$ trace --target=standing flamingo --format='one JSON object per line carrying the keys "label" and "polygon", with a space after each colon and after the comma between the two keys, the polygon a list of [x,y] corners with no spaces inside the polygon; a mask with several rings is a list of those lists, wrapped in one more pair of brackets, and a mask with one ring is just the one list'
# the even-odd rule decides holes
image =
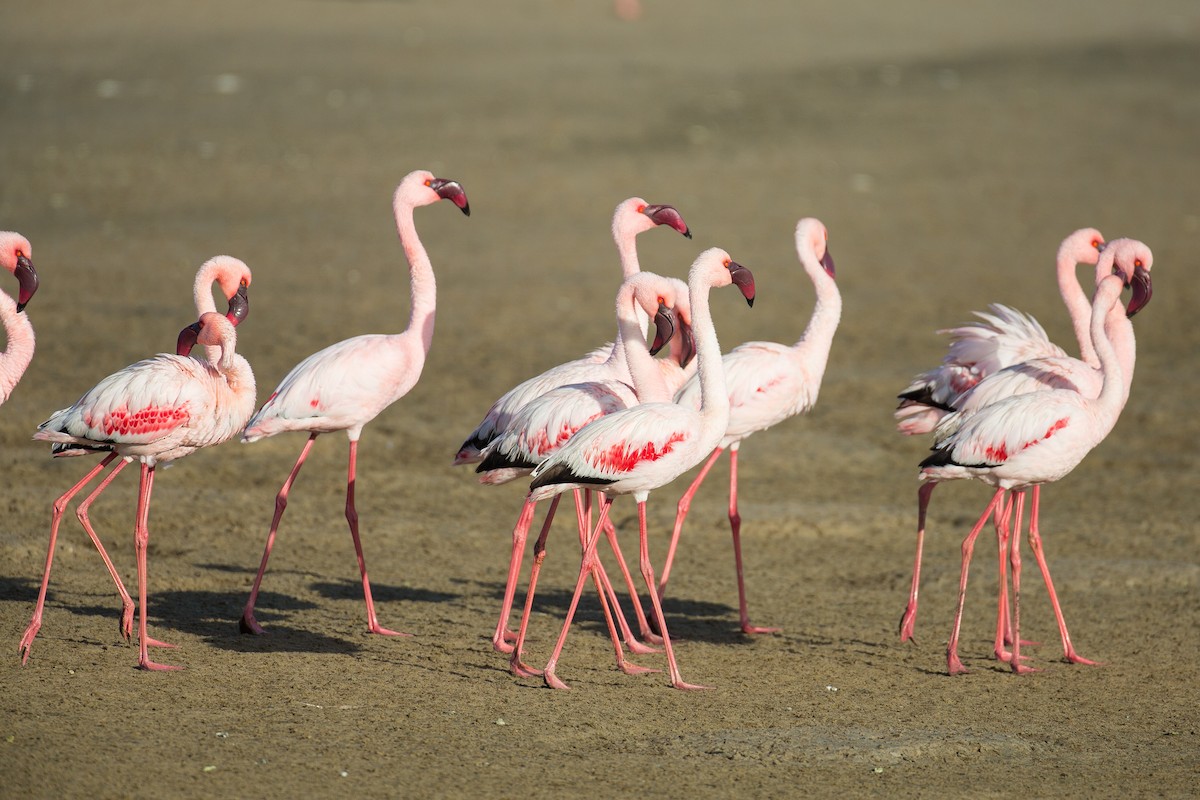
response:
{"label": "standing flamingo", "polygon": [[[627,380],[629,376],[624,364],[624,355],[619,344],[614,342],[603,345],[579,359],[559,365],[512,388],[493,403],[482,420],[463,442],[453,460],[453,465],[474,464],[480,461],[482,452],[493,439],[505,430],[512,416],[530,400],[553,388],[570,383],[601,378],[585,374],[584,365],[611,362],[619,372],[618,379]],[[636,235],[664,224],[690,239],[690,230],[676,209],[668,205],[647,204],[642,198],[634,197],[621,202],[615,209],[612,222],[612,233],[621,264],[623,280],[640,272],[636,246]],[[644,336],[649,317],[639,310],[642,332]]]}
{"label": "standing flamingo", "polygon": [[241,441],[251,442],[286,431],[300,430],[310,433],[307,441],[277,496],[275,510],[261,562],[240,622],[242,633],[264,633],[254,616],[255,602],[291,488],[317,436],[334,431],[346,431],[350,443],[345,513],[355,548],[362,581],[370,632],[385,635],[407,635],[381,627],[377,620],[359,534],[354,495],[358,441],[364,426],[412,389],[420,377],[433,337],[436,301],[435,278],[427,252],[417,235],[412,210],[447,198],[469,216],[468,198],[459,182],[440,178],[420,169],[405,176],[394,192],[393,209],[399,237],[410,268],[411,306],[408,328],[396,335],[360,335],[329,346],[305,359],[290,371],[246,427]]}
{"label": "standing flamingo", "polygon": [[[1102,372],[1085,359],[1096,357],[1089,332],[1087,346],[1081,346],[1082,359],[1074,359],[1061,352],[1032,358],[991,373],[952,400],[959,414],[969,414],[995,402],[1014,395],[1060,388],[1072,389],[1092,398],[1098,396],[1103,378]],[[1096,266],[1096,285],[1115,270],[1136,286],[1135,299],[1127,313],[1113,311],[1106,320],[1106,331],[1122,367],[1124,392],[1122,404],[1127,400],[1133,376],[1136,353],[1134,334],[1129,318],[1148,302],[1152,291],[1149,276],[1154,257],[1145,243],[1130,239],[1119,239],[1108,243]],[[997,658],[1007,661],[1010,655],[1004,648],[1010,626],[1006,589],[1006,551],[1008,540],[1005,521],[1012,511],[1010,498],[1007,504],[998,505],[996,520],[1000,583],[995,651]],[[918,528],[918,539],[909,601],[900,623],[901,641],[912,639],[917,607],[924,524],[923,516]],[[1056,598],[1048,568],[1040,558],[1039,565],[1051,596],[1067,659],[1076,663],[1091,663],[1074,653]],[[923,485],[919,492],[919,505],[926,508],[935,483]],[[1032,486],[1033,503],[1040,503],[1040,485]],[[1031,324],[1040,329],[1035,320],[1028,318]]]}
{"label": "standing flamingo", "polygon": [[[669,402],[673,391],[652,356],[674,336],[674,308],[687,306],[687,286],[680,281],[642,272],[623,281],[616,298],[618,341],[624,349],[633,385],[614,378],[576,383],[558,387],[529,402],[515,415],[505,431],[487,447],[477,468],[482,483],[495,484],[508,482],[527,475],[585,425],[602,416],[644,402]],[[496,650],[512,652],[511,667],[518,676],[534,673],[520,662],[520,653],[509,644],[507,626],[525,544],[535,505],[526,499],[513,531],[512,549],[502,609],[492,641]],[[606,618],[610,618],[608,595],[627,644],[637,653],[650,650],[634,640],[602,568],[598,563],[594,576]],[[545,543],[560,495],[555,495],[535,547],[535,563],[526,600],[526,608],[531,604]],[[611,526],[605,529],[632,596],[643,634],[649,629]],[[648,347],[642,333],[639,315],[655,313],[656,337],[653,345]],[[625,661],[619,639],[614,635],[618,666],[628,673],[641,670]],[[580,536],[586,536],[586,525]]]}
{"label": "standing flamingo", "polygon": [[[115,458],[139,460],[142,468],[134,535],[139,594],[139,667],[148,670],[178,669],[149,660],[146,647],[157,643],[147,637],[147,579],[148,513],[156,466],[166,465],[201,448],[221,443],[239,434],[255,406],[255,385],[252,371],[245,359],[235,352],[236,334],[233,322],[217,312],[209,312],[179,334],[176,354],[162,354],[133,364],[105,378],[70,407],[59,411],[40,426],[33,439],[93,448],[112,448],[103,464]],[[56,530],[52,532],[45,573],[34,616],[21,641],[20,650],[24,664],[39,628],[54,549]],[[220,349],[215,363],[189,356],[195,343]]]}
{"label": "standing flamingo", "polygon": [[[94,441],[88,443],[55,441],[50,448],[55,458],[79,456],[102,451],[109,454],[53,504],[49,551],[43,579],[33,617],[23,640],[23,651],[27,660],[28,649],[40,625],[58,528],[69,501],[116,459],[115,466],[77,508],[76,515],[102,559],[117,588],[122,604],[118,630],[125,641],[131,638],[134,603],[119,574],[92,525],[88,513],[90,506],[130,461],[126,458],[118,458],[111,443]],[[216,256],[205,262],[198,270],[194,280],[193,295],[198,318],[215,310],[211,286],[216,283],[228,302],[227,319],[236,327],[249,313],[247,290],[252,278],[249,268],[241,260],[228,256]],[[207,348],[210,363],[215,366],[220,354],[219,348]],[[150,645],[169,646],[150,638]]]}
{"label": "standing flamingo", "polygon": [[[1127,279],[1118,267],[1100,283],[1093,300],[1091,336],[1103,375],[1102,389],[1094,398],[1072,389],[1055,389],[1012,396],[974,411],[949,415],[937,426],[934,454],[922,461],[919,477],[923,484],[919,514],[922,528],[929,494],[925,489],[945,480],[974,478],[996,488],[993,497],[963,543],[958,605],[947,653],[948,670],[952,676],[966,671],[956,652],[965,597],[969,563],[975,540],[985,522],[1000,506],[1006,492],[1017,491],[1011,553],[1014,611],[1010,665],[1014,672],[1023,673],[1031,669],[1020,663],[1019,536],[1026,488],[1058,480],[1068,474],[1112,429],[1126,400],[1125,378],[1119,357],[1106,332],[1106,320],[1112,312],[1130,314],[1140,309],[1149,295],[1150,283],[1148,272],[1139,272],[1133,281],[1134,295],[1127,308],[1118,312],[1120,292]],[[1040,536],[1037,530],[1038,504],[1036,494],[1031,508],[1030,541],[1042,564]]]}
{"label": "standing flamingo", "polygon": [[0,405],[6,401],[32,360],[35,344],[34,330],[23,310],[38,288],[39,283],[37,274],[31,261],[31,247],[29,241],[18,232],[0,232],[0,265],[16,277],[19,285],[18,299],[14,302],[10,296],[0,290],[0,321],[3,325],[7,343],[5,350],[0,356]]}
{"label": "standing flamingo", "polygon": [[[605,493],[596,527],[586,540],[574,594],[552,655],[543,672],[545,683],[554,688],[568,688],[554,673],[586,578],[596,566],[596,546],[615,495],[633,494],[638,507],[641,570],[653,604],[667,659],[671,684],[678,689],[702,688],[682,681],[661,607],[648,548],[645,507],[649,492],[664,485],[698,464],[723,437],[729,418],[729,405],[720,358],[720,349],[709,306],[710,288],[736,284],[751,305],[754,297],[754,279],[749,270],[733,261],[723,249],[711,248],[700,254],[689,271],[688,286],[701,375],[702,403],[699,412],[673,403],[645,403],[602,417],[581,430],[533,471],[529,500],[536,502],[574,488],[593,488]],[[518,649],[527,624],[527,613],[521,624]]]}
{"label": "standing flamingo", "polygon": [[[659,586],[660,595],[665,591],[678,540],[694,494],[726,447],[730,453],[729,515],[736,567],[741,631],[750,634],[778,632],[778,628],[753,626],[750,622],[744,585],[740,533],[741,520],[737,504],[737,466],[740,443],[755,432],[765,430],[790,417],[809,411],[816,403],[834,335],[839,323],[842,305],[835,279],[835,267],[827,246],[827,229],[818,219],[804,218],[796,225],[795,242],[799,259],[815,288],[817,305],[801,338],[793,347],[771,342],[749,342],[736,347],[722,358],[730,406],[728,429],[678,503],[677,515]],[[699,408],[701,387],[695,375],[677,393],[675,401],[689,408]]]}

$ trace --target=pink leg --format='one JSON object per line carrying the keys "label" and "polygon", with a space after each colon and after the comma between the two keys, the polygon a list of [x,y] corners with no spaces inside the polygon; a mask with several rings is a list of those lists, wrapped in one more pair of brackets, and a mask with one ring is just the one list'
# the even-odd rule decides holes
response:
{"label": "pink leg", "polygon": [[[652,630],[650,621],[646,617],[631,574],[621,551],[615,528],[609,519],[604,526],[604,532],[616,559],[625,581],[639,626],[640,635],[647,641],[656,644],[661,642],[661,638]],[[622,613],[611,584],[607,585],[613,603],[617,609],[617,615],[626,644],[632,653],[646,654],[659,652],[656,648],[643,644],[634,637]],[[590,529],[585,523],[581,523],[581,543],[586,536],[586,532]],[[603,565],[598,563],[598,568],[603,576]]]}
{"label": "pink leg", "polygon": [[672,648],[658,592],[653,569],[649,555],[645,513],[645,501],[639,501],[638,506],[641,571],[646,582],[661,633],[668,662],[668,668],[672,687],[683,690],[692,690],[708,688],[700,685],[689,684],[683,681]]}
{"label": "pink leg", "polygon": [[102,471],[117,457],[117,453],[110,453],[64,494],[53,503],[52,518],[48,550],[43,578],[31,620],[24,633],[19,645],[19,652],[23,664],[27,663],[33,641],[40,629],[44,606],[56,543],[57,535],[62,516],[71,498],[76,494]]}
{"label": "pink leg", "polygon": [[1009,663],[1014,673],[1022,674],[1037,671],[1033,668],[1020,663],[1020,579],[1021,575],[1020,542],[1020,536],[1025,496],[1025,491],[1017,493],[1015,513],[1015,525],[1012,531],[1010,554],[1010,559],[1012,570],[1013,616],[1012,641],[1012,653]]}
{"label": "pink leg", "polygon": [[676,549],[683,525],[690,508],[693,497],[710,470],[724,450],[718,446],[704,463],[695,479],[680,499],[677,505],[677,514],[661,577],[659,583],[658,590],[660,597],[664,594],[674,560]]}
{"label": "pink leg", "polygon": [[[526,501],[523,505],[512,535],[512,550],[501,611],[492,639],[493,647],[497,652],[511,653],[514,647],[509,642],[508,620],[510,616],[524,548],[534,511],[534,504]],[[543,528],[543,532],[549,528],[560,497],[556,496],[550,507]]]}
{"label": "pink leg", "polygon": [[917,544],[909,600],[904,613],[900,622],[900,634],[902,642],[912,640],[918,604],[919,576],[922,559],[923,541],[925,532],[927,508],[932,492],[937,485],[934,481],[922,485],[918,492],[919,505],[918,510],[918,521]]}
{"label": "pink leg", "polygon": [[368,575],[358,530],[358,517],[354,502],[354,490],[356,479],[356,470],[357,440],[351,440],[349,451],[349,458],[346,508],[345,512],[354,544],[362,581],[370,633],[392,636],[411,636],[411,634],[399,632],[384,628],[378,623],[371,592]]}
{"label": "pink leg", "polygon": [[[561,630],[551,657],[543,671],[543,679],[550,688],[563,689],[570,688],[555,673],[555,669],[575,614],[585,581],[591,573],[596,560],[596,550],[602,528],[611,508],[612,498],[604,496],[599,516],[595,530],[587,537],[577,583]],[[521,627],[524,629],[524,619]]]}
{"label": "pink leg", "polygon": [[147,648],[149,644],[147,633],[147,585],[148,577],[147,552],[149,536],[148,523],[149,506],[154,477],[154,468],[142,463],[137,513],[134,538],[137,564],[139,595],[139,668],[154,671],[183,669],[180,667],[155,663],[148,658]]}
{"label": "pink leg", "polygon": [[969,564],[977,536],[997,505],[1004,496],[1005,490],[997,489],[985,510],[962,544],[962,559],[958,603],[951,635],[947,649],[948,673],[954,675],[968,672],[958,657],[957,650],[963,610],[964,610]]}
{"label": "pink leg", "polygon": [[1100,663],[1079,656],[1074,650],[1053,584],[1043,550],[1043,546],[1038,526],[1040,487],[1035,485],[1032,491],[1032,499],[1029,540],[1048,591],[1059,628],[1064,651],[1064,657],[1068,662],[1094,666]]}
{"label": "pink leg", "polygon": [[[545,546],[550,526],[544,525],[534,545],[533,562],[522,615],[510,660],[510,672],[519,677],[534,677],[541,676],[542,672],[525,664],[522,659],[523,649],[540,569],[545,557]],[[583,510],[577,507],[577,516],[582,519]]]}
{"label": "pink leg", "polygon": [[315,433],[310,435],[299,456],[276,498],[274,514],[259,569],[257,573],[239,625],[241,632],[245,634],[263,634],[264,630],[255,619],[254,610],[261,584],[281,520],[287,505],[287,499],[292,486],[318,435]]}
{"label": "pink leg", "polygon": [[739,601],[740,626],[743,633],[750,634],[778,633],[783,629],[776,627],[763,627],[755,626],[750,623],[743,574],[743,563],[740,538],[741,520],[737,505],[737,473],[738,445],[734,444],[730,449],[730,478],[729,517],[734,551]]}
{"label": "pink leg", "polygon": [[1004,503],[997,506],[993,521],[997,536],[999,585],[996,630],[996,637],[994,643],[994,655],[998,660],[1007,661],[1011,660],[1011,654],[1006,647],[1011,641],[1011,615],[1007,584],[1008,546],[1011,537],[1010,526],[1013,503],[1013,493],[1008,493]]}

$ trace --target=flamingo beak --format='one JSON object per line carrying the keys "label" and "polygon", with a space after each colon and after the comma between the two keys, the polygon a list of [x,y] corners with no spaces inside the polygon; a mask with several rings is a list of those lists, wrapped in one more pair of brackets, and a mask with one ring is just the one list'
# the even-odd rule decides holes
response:
{"label": "flamingo beak", "polygon": [[836,272],[833,257],[829,250],[827,249],[824,255],[820,260],[822,266],[831,278],[836,278]]}
{"label": "flamingo beak", "polygon": [[1130,318],[1140,311],[1150,301],[1152,294],[1152,284],[1149,271],[1140,265],[1135,270],[1131,283],[1133,293],[1126,309],[1127,318]]}
{"label": "flamingo beak", "polygon": [[454,180],[435,178],[428,185],[443,199],[448,199],[458,207],[466,216],[470,216],[470,210],[467,197],[461,184]]}
{"label": "flamingo beak", "polygon": [[755,296],[755,285],[754,278],[750,270],[736,262],[730,261],[727,267],[730,271],[733,283],[738,287],[747,301],[749,306],[753,307]]}
{"label": "flamingo beak", "polygon": [[660,303],[654,319],[656,334],[649,351],[652,356],[657,354],[675,335],[675,319],[674,312],[665,305]]}
{"label": "flamingo beak", "polygon": [[13,271],[19,282],[19,289],[17,311],[21,312],[38,289],[39,279],[32,263],[24,254],[18,256],[16,269]]}
{"label": "flamingo beak", "polygon": [[226,317],[235,327],[241,323],[248,316],[249,310],[247,287],[243,284],[234,295],[229,299],[229,305]]}
{"label": "flamingo beak", "polygon": [[686,368],[692,361],[696,354],[696,345],[693,331],[691,325],[681,320],[680,327],[680,338],[681,342],[679,356],[679,364],[681,368]]}
{"label": "flamingo beak", "polygon": [[196,322],[183,329],[179,334],[177,339],[176,354],[182,356],[190,356],[192,350],[196,344],[201,327],[199,322]]}
{"label": "flamingo beak", "polygon": [[692,238],[690,230],[677,210],[673,206],[667,205],[656,204],[648,205],[643,209],[642,213],[649,217],[656,225],[667,225],[689,239]]}

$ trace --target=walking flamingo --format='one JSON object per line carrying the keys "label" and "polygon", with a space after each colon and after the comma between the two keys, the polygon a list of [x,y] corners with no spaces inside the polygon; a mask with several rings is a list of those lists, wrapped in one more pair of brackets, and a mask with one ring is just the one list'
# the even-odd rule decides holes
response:
{"label": "walking flamingo", "polygon": [[[559,365],[512,388],[493,403],[481,421],[463,442],[453,460],[453,466],[480,462],[482,452],[493,439],[506,429],[511,418],[530,400],[553,388],[570,383],[592,380],[594,376],[587,375],[583,365],[604,363],[617,359],[612,365],[618,370],[618,380],[629,380],[628,370],[624,366],[622,348],[615,341],[597,348],[581,358]],[[612,222],[612,236],[617,248],[624,280],[641,271],[636,246],[636,235],[665,224],[690,239],[692,234],[678,211],[671,205],[648,204],[640,198],[632,197],[617,205]],[[648,323],[648,316],[639,316],[643,337]]]}
{"label": "walking flamingo", "polygon": [[[798,222],[794,236],[799,260],[815,287],[816,306],[801,339],[791,346],[768,342],[749,342],[736,347],[722,358],[730,404],[729,423],[724,435],[678,503],[676,520],[659,584],[660,595],[665,591],[678,540],[694,494],[726,447],[730,454],[729,515],[736,567],[741,631],[750,634],[778,632],[778,628],[753,626],[750,622],[745,591],[740,536],[741,520],[737,504],[737,468],[740,443],[754,433],[769,428],[790,417],[807,412],[816,404],[832,341],[840,320],[842,301],[836,285],[834,261],[827,248],[827,229],[817,218],[803,218]],[[675,401],[691,409],[700,407],[700,383],[695,375],[677,393]]]}
{"label": "walking flamingo", "polygon": [[[659,488],[698,464],[723,437],[729,417],[729,405],[720,358],[720,347],[709,309],[709,293],[712,288],[736,284],[751,305],[754,297],[754,279],[749,270],[733,261],[726,251],[712,247],[699,255],[689,271],[688,282],[701,379],[702,403],[699,412],[673,403],[645,403],[605,416],[584,427],[533,471],[529,500],[535,502],[575,488],[594,488],[605,494],[596,525],[585,543],[575,591],[553,652],[543,671],[544,682],[553,688],[568,688],[554,673],[586,579],[595,566],[597,543],[615,495],[632,494],[638,506],[641,571],[651,598],[667,658],[671,684],[678,689],[702,688],[682,681],[661,607],[648,549],[645,508],[650,491]],[[522,621],[517,647],[521,646],[528,614]]]}
{"label": "walking flamingo", "polygon": [[0,406],[6,401],[32,360],[35,346],[34,330],[24,310],[40,284],[31,259],[31,246],[28,240],[18,232],[0,232],[0,265],[16,277],[20,286],[16,302],[8,295],[0,290],[0,322],[3,326],[7,343],[4,351],[0,356]]}
{"label": "walking flamingo", "polygon": [[[132,634],[134,603],[119,574],[92,525],[88,513],[91,505],[130,461],[126,458],[117,459],[113,445],[105,442],[80,443],[55,441],[51,447],[51,453],[55,458],[80,456],[101,451],[110,454],[53,503],[48,558],[33,618],[27,630],[23,648],[24,658],[28,659],[28,647],[40,625],[49,578],[51,561],[61,519],[70,500],[116,459],[116,464],[97,486],[77,507],[76,515],[102,559],[118,591],[122,604],[118,630],[127,642]],[[249,313],[247,290],[252,278],[250,270],[241,260],[228,256],[215,256],[201,265],[194,279],[193,294],[198,318],[215,310],[211,286],[216,283],[228,302],[227,319],[236,327]],[[210,362],[215,366],[220,354],[219,348],[205,348]],[[150,638],[148,644],[155,646],[171,646]]]}
{"label": "walking flamingo", "polygon": [[[1033,358],[992,373],[952,400],[959,413],[965,415],[1010,396],[1053,389],[1072,389],[1092,398],[1098,396],[1103,378],[1101,370],[1082,359],[1075,359],[1063,354]],[[1130,318],[1149,301],[1152,290],[1149,278],[1154,256],[1144,243],[1130,239],[1117,239],[1107,244],[1096,266],[1096,285],[1115,270],[1136,287],[1135,298],[1126,312],[1114,310],[1106,319],[1106,333],[1115,348],[1124,376],[1122,406],[1128,398],[1136,357],[1135,339]],[[1006,504],[998,505],[996,519],[1000,583],[995,650],[997,658],[1007,661],[1010,655],[1003,646],[1011,638],[1006,588],[1006,553],[1008,537],[1005,521],[1012,510],[1010,497]],[[901,641],[912,639],[917,607],[924,523],[918,526],[918,539],[909,601],[900,623]],[[1056,598],[1048,568],[1040,558],[1039,566],[1051,596],[1067,659],[1076,663],[1091,663],[1074,653]],[[927,506],[933,483],[920,488],[920,505]],[[1084,356],[1095,358],[1095,351],[1090,341],[1080,350]],[[1034,504],[1040,503],[1040,485],[1031,488]]]}
{"label": "walking flamingo", "polygon": [[[217,312],[208,312],[180,333],[175,354],[162,354],[133,364],[105,378],[70,407],[59,411],[40,426],[33,439],[91,447],[112,448],[102,465],[116,458],[138,460],[142,467],[134,535],[139,595],[139,667],[148,670],[179,669],[149,660],[147,646],[158,643],[147,637],[147,579],[148,515],[155,470],[201,448],[225,442],[241,431],[255,406],[254,376],[246,360],[235,352],[236,334],[233,322]],[[21,641],[20,650],[24,664],[41,623],[41,617],[54,549],[56,530],[52,533],[44,577],[34,616]],[[189,356],[195,343],[220,350],[215,363]]]}
{"label": "walking flamingo", "polygon": [[343,430],[350,440],[345,513],[357,556],[370,632],[385,635],[407,635],[381,627],[377,619],[360,540],[354,497],[358,441],[364,426],[411,390],[419,378],[433,338],[436,301],[435,278],[427,251],[418,237],[413,218],[413,209],[447,199],[469,216],[468,198],[459,182],[441,178],[421,169],[405,176],[394,192],[393,207],[399,238],[410,268],[411,308],[407,329],[396,335],[359,335],[330,346],[306,358],[289,372],[246,427],[241,441],[251,442],[286,431],[306,431],[310,435],[278,495],[264,553],[240,622],[242,633],[260,634],[264,632],[254,615],[256,599],[291,488],[318,435]]}
{"label": "walking flamingo", "polygon": [[[967,671],[956,653],[965,597],[969,563],[977,534],[1000,505],[1006,492],[1016,491],[1015,508],[1016,525],[1012,535],[1011,554],[1014,611],[1010,665],[1015,673],[1029,672],[1030,668],[1020,663],[1019,540],[1025,489],[1064,478],[1112,430],[1126,399],[1125,379],[1120,359],[1106,332],[1106,317],[1119,307],[1119,297],[1126,280],[1118,267],[1101,282],[1094,295],[1090,331],[1104,377],[1101,391],[1094,399],[1072,389],[1057,389],[1012,396],[972,412],[948,415],[937,428],[933,454],[921,462],[919,476],[922,486],[919,514],[922,529],[930,488],[940,481],[974,478],[996,488],[993,497],[963,543],[958,605],[947,652],[948,671],[953,675]],[[1142,307],[1151,287],[1148,273],[1143,270],[1133,280],[1134,295],[1123,314],[1135,313]],[[1043,564],[1037,521],[1038,505],[1036,495],[1031,509],[1030,544]],[[1069,648],[1064,629],[1064,645]]]}
{"label": "walking flamingo", "polygon": [[[644,402],[669,402],[673,392],[652,356],[666,343],[674,339],[674,308],[687,306],[687,286],[681,281],[647,273],[634,274],[623,282],[616,297],[617,341],[624,350],[633,385],[613,378],[570,384],[552,390],[529,402],[515,415],[505,431],[486,448],[477,469],[482,483],[495,484],[510,482],[529,473],[585,425],[602,416]],[[501,612],[493,638],[493,647],[502,652],[512,652],[511,666],[515,674],[528,676],[535,673],[520,662],[521,654],[508,643],[508,622],[524,548],[535,505],[526,499],[513,530],[512,550]],[[614,615],[629,646],[634,652],[650,652],[634,639],[602,567],[598,563],[594,577],[607,621]],[[526,608],[530,607],[549,529],[561,495],[555,495],[536,544],[534,570],[527,593]],[[630,575],[610,526],[605,529],[627,583],[643,633],[649,630]],[[655,313],[656,335],[653,345],[648,347],[643,335],[639,316]],[[625,661],[619,640],[613,630],[619,668],[629,673],[641,670]],[[576,492],[577,509],[582,502]],[[588,533],[584,525],[580,537]],[[611,597],[612,613],[606,595]]]}

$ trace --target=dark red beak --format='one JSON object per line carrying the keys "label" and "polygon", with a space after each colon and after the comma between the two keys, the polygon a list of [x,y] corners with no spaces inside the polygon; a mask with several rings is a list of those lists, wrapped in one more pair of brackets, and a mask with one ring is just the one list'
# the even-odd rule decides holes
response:
{"label": "dark red beak", "polygon": [[30,260],[24,255],[18,255],[17,264],[14,274],[17,278],[19,283],[19,289],[17,307],[17,311],[21,312],[38,289],[39,281],[36,271]]}
{"label": "dark red beak", "polygon": [[836,278],[836,272],[833,257],[827,248],[824,256],[819,260],[825,270],[832,278]]}
{"label": "dark red beak", "polygon": [[749,306],[753,307],[755,296],[755,285],[754,278],[750,270],[736,262],[730,261],[727,266],[731,274],[733,282],[739,289],[747,301]]}
{"label": "dark red beak", "polygon": [[690,230],[679,213],[672,205],[646,205],[642,212],[658,225],[667,225],[688,238],[692,238]]}
{"label": "dark red beak", "polygon": [[189,356],[197,341],[200,330],[200,323],[196,322],[183,329],[179,334],[177,339],[176,354],[182,356]]}
{"label": "dark red beak", "polygon": [[655,355],[674,337],[675,331],[674,312],[664,305],[660,304],[654,319],[656,334],[649,351],[651,355]]}
{"label": "dark red beak", "polygon": [[434,178],[429,185],[442,199],[448,199],[463,211],[466,216],[470,216],[470,210],[468,200],[463,187],[457,181],[446,179]]}
{"label": "dark red beak", "polygon": [[238,290],[229,301],[229,305],[226,317],[235,327],[245,320],[249,312],[249,307],[247,289],[246,285],[241,285]]}
{"label": "dark red beak", "polygon": [[1131,318],[1150,302],[1152,294],[1152,284],[1150,274],[1144,267],[1138,266],[1135,270],[1131,283],[1133,293],[1126,309],[1127,318]]}

